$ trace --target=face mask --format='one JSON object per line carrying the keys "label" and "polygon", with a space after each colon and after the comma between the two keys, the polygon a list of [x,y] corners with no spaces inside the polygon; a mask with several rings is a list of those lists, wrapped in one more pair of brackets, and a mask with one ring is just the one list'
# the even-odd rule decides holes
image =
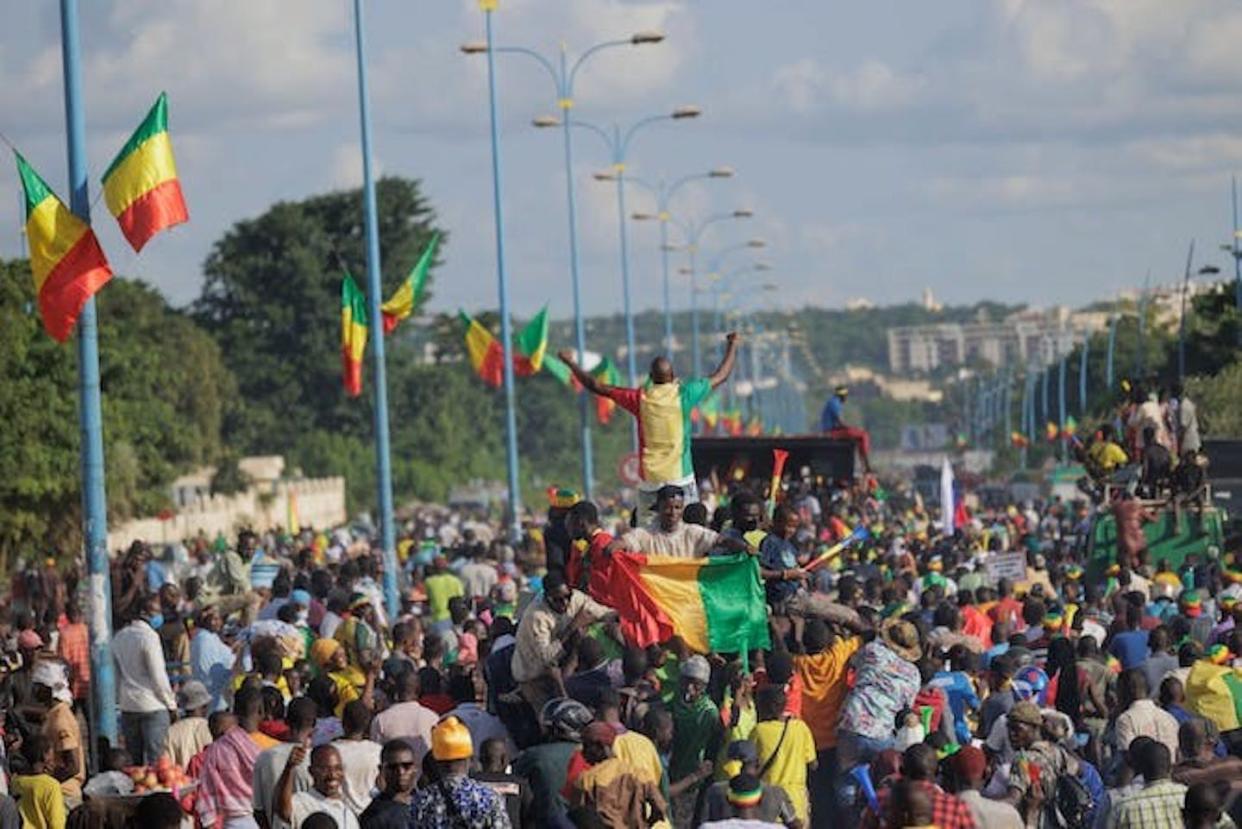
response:
{"label": "face mask", "polygon": [[151,627],[156,630],[159,630],[162,626],[164,622],[164,618],[162,613],[155,613],[147,619]]}
{"label": "face mask", "polygon": [[303,611],[298,614],[297,619],[297,623],[300,625],[307,625],[308,623],[309,616],[307,611]]}

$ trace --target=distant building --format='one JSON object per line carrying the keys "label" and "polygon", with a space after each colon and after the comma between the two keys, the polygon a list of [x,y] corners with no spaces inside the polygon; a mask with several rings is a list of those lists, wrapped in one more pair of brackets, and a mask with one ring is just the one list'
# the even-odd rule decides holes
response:
{"label": "distant building", "polygon": [[890,328],[887,333],[890,371],[895,374],[922,373],[979,362],[995,366],[1036,364],[1045,365],[1055,362],[1091,334],[1107,326],[1108,313],[1073,313],[1062,305],[1046,310],[1026,309],[1013,313],[1000,322],[991,322],[983,314],[978,321],[970,323],[948,323]]}

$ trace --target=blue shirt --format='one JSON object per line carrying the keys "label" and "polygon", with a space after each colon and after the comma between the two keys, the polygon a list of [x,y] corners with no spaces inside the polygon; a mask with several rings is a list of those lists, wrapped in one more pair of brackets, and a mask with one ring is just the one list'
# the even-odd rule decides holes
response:
{"label": "blue shirt", "polygon": [[202,682],[212,697],[211,712],[227,707],[223,698],[229,683],[235,658],[235,654],[221,639],[217,634],[205,629],[199,629],[191,640],[191,656],[190,665],[193,679]]}
{"label": "blue shirt", "polygon": [[844,402],[835,395],[829,398],[822,411],[821,416],[821,431],[830,431],[840,426],[842,421],[841,418]]}
{"label": "blue shirt", "polygon": [[[768,570],[782,570],[797,568],[796,547],[791,542],[769,533],[759,545],[759,558],[761,566]],[[774,604],[786,600],[796,593],[799,583],[795,581],[765,580],[764,584],[768,602]]]}
{"label": "blue shirt", "polygon": [[1143,630],[1134,630],[1117,634],[1113,639],[1109,647],[1109,653],[1117,658],[1122,664],[1122,669],[1127,670],[1140,667],[1145,663],[1149,655],[1148,640],[1148,632]]}
{"label": "blue shirt", "polygon": [[978,710],[980,703],[972,683],[966,674],[960,671],[943,671],[936,674],[931,685],[944,691],[954,718],[956,740],[960,746],[969,744],[971,738],[969,726],[966,720],[966,709]]}

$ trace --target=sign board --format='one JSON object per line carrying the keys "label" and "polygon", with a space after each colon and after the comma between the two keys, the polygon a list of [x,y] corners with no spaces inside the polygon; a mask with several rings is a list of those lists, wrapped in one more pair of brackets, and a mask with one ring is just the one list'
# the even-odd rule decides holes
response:
{"label": "sign board", "polygon": [[1026,578],[1026,561],[1025,554],[1021,552],[1011,552],[1009,553],[994,553],[987,558],[986,565],[989,578],[994,582],[1002,578],[1020,582]]}
{"label": "sign board", "polygon": [[618,464],[618,476],[623,484],[630,486],[637,486],[641,481],[641,471],[639,455],[635,451],[622,456]]}

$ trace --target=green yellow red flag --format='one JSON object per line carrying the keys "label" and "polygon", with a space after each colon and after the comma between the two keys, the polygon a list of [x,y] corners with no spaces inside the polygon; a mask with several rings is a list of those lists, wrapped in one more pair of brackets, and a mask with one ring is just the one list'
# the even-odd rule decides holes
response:
{"label": "green yellow red flag", "polygon": [[368,318],[365,297],[351,275],[346,270],[342,282],[341,305],[341,343],[343,378],[344,387],[349,396],[358,397],[362,391],[362,364],[366,348],[368,333]]}
{"label": "green yellow red flag", "polygon": [[[619,384],[620,376],[616,367],[610,358],[605,356],[601,358],[599,362],[590,372],[595,378],[606,385],[615,386]],[[597,419],[601,425],[607,425],[611,420],[616,408],[616,403],[610,398],[601,395],[595,397],[595,403]]]}
{"label": "green yellow red flag", "polygon": [[154,105],[106,170],[102,179],[105,202],[118,223],[122,232],[135,251],[140,251],[149,239],[161,230],[188,221],[188,213],[179,180],[168,129],[167,93],[161,93]]}
{"label": "green yellow red flag", "polygon": [[499,387],[503,379],[503,350],[500,343],[489,330],[478,321],[462,310],[459,317],[466,328],[465,341],[468,355],[473,369],[484,382],[493,387]]}
{"label": "green yellow red flag", "polygon": [[384,335],[389,334],[402,321],[409,317],[422,301],[425,291],[427,277],[429,269],[434,260],[439,238],[439,232],[433,234],[430,242],[418,261],[400,287],[381,307]]}
{"label": "green yellow red flag", "polygon": [[17,167],[25,196],[26,220],[25,228],[37,300],[44,326],[51,336],[61,342],[67,340],[86,301],[111,279],[112,272],[92,229],[69,210],[20,154],[15,152]]}
{"label": "green yellow red flag", "polygon": [[546,305],[516,336],[515,373],[519,376],[531,376],[539,371],[544,362],[547,348],[548,328],[548,318]]}

